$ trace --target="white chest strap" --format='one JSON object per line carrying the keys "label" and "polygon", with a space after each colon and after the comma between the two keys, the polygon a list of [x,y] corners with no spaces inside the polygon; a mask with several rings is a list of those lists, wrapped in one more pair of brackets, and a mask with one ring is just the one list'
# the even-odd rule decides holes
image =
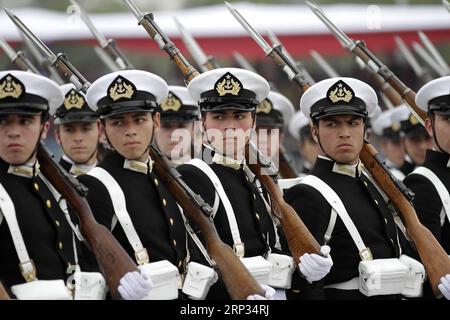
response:
{"label": "white chest strap", "polygon": [[362,260],[373,260],[370,250],[364,243],[355,225],[351,219],[344,205],[339,197],[334,190],[319,178],[312,175],[310,175],[303,178],[299,183],[308,185],[314,188],[319,191],[322,195],[328,202],[332,208],[332,216],[334,210],[340,217],[358,249],[360,256]]}
{"label": "white chest strap", "polygon": [[429,169],[425,167],[417,167],[411,174],[417,174],[421,175],[425,177],[433,184],[437,191],[442,203],[443,207],[440,218],[441,222],[441,227],[444,223],[446,214],[448,219],[450,223],[450,195],[446,187],[434,172]]}
{"label": "white chest strap", "polygon": [[127,238],[135,253],[135,257],[138,264],[141,265],[145,264],[149,262],[149,257],[146,248],[144,248],[130,217],[126,207],[126,200],[123,191],[115,179],[105,170],[99,167],[95,167],[86,174],[97,178],[105,186],[110,196],[117,219],[124,231]]}
{"label": "white chest strap", "polygon": [[2,184],[0,184],[0,207],[9,229],[18,258],[20,262],[20,269],[26,281],[28,282],[36,279],[36,269],[34,263],[30,258],[23,239],[17,220],[15,208],[12,200]]}
{"label": "white chest strap", "polygon": [[211,168],[210,166],[203,161],[197,158],[193,158],[188,163],[196,167],[206,174],[213,184],[216,191],[223,205],[226,212],[234,244],[233,247],[235,253],[238,257],[242,257],[245,255],[245,251],[244,244],[242,243],[237,223],[232,206],[219,179],[216,174]]}

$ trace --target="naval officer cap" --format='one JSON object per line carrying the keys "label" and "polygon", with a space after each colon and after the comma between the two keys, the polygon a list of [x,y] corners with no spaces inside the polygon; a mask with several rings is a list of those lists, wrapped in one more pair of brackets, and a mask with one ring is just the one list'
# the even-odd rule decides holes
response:
{"label": "naval officer cap", "polygon": [[270,91],[267,98],[264,100],[257,106],[256,111],[257,116],[256,121],[256,126],[267,126],[279,128],[287,127],[295,112],[293,104],[283,95],[274,91]]}
{"label": "naval officer cap", "polygon": [[378,104],[377,96],[374,90],[367,84],[359,80],[352,78],[341,77],[337,78],[332,78],[320,81],[309,88],[302,96],[300,100],[300,108],[305,115],[313,120],[318,120],[324,117],[335,115],[353,115],[360,116],[365,118],[374,111]]}
{"label": "naval officer cap", "polygon": [[429,136],[425,128],[421,124],[414,114],[410,111],[409,107],[403,104],[394,108],[392,115],[393,121],[400,123],[400,135],[405,136],[410,138],[423,137],[427,137]]}
{"label": "naval officer cap", "polygon": [[11,71],[0,71],[0,114],[38,114],[42,112],[53,112],[62,104],[64,99],[63,94],[58,84],[43,76],[23,71],[9,70]]}
{"label": "naval officer cap", "polygon": [[417,105],[423,110],[430,113],[435,113],[447,115],[450,114],[450,76],[446,76],[431,81],[426,84],[417,92],[415,100]]}
{"label": "naval officer cap", "polygon": [[264,78],[257,74],[247,70],[236,68],[219,68],[202,73],[193,79],[188,86],[188,90],[191,97],[199,103],[200,109],[203,112],[223,110],[227,109],[247,111],[255,111],[257,105],[265,99],[269,93],[270,88],[268,83]]}
{"label": "naval officer cap", "polygon": [[61,89],[64,95],[64,100],[62,104],[56,111],[54,115],[54,124],[64,124],[76,122],[83,122],[88,123],[97,121],[98,117],[95,112],[91,109],[87,103],[85,94],[82,92],[77,90],[73,84],[65,84],[61,85]]}
{"label": "naval officer cap", "polygon": [[392,116],[396,112],[396,108],[392,108],[382,112],[372,123],[372,130],[376,135],[390,139],[398,139],[400,136],[400,130],[401,126],[399,121]]}
{"label": "naval officer cap", "polygon": [[303,136],[304,137],[311,137],[310,121],[303,113],[302,111],[297,111],[289,123],[289,132],[296,140],[301,141]]}
{"label": "naval officer cap", "polygon": [[103,76],[92,83],[87,92],[86,96],[88,105],[96,111],[100,118],[104,118],[115,115],[132,112],[153,112],[157,111],[158,105],[167,97],[168,91],[168,87],[165,81],[160,77],[149,72],[138,70],[124,70],[111,73]]}
{"label": "naval officer cap", "polygon": [[161,114],[161,120],[165,122],[190,122],[195,120],[199,118],[200,113],[199,108],[197,103],[189,94],[188,89],[184,86],[169,86],[169,92],[167,98],[160,104]]}

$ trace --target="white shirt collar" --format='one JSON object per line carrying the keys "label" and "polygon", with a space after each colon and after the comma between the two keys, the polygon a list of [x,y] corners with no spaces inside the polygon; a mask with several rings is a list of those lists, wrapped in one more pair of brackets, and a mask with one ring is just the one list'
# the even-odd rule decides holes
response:
{"label": "white shirt collar", "polygon": [[31,178],[34,176],[32,175],[37,176],[37,175],[40,171],[40,166],[39,164],[36,160],[35,162],[17,166],[11,164],[8,168],[7,173],[27,178]]}
{"label": "white shirt collar", "polygon": [[238,170],[242,168],[245,162],[245,158],[243,157],[239,160],[225,156],[217,152],[215,152],[215,153],[212,160],[214,163],[229,167],[233,169]]}
{"label": "white shirt collar", "polygon": [[333,161],[334,162],[332,170],[332,172],[340,174],[349,176],[354,178],[361,175],[362,165],[360,160],[355,164],[341,164],[334,161],[331,158],[324,156],[319,155],[318,157],[329,161]]}
{"label": "white shirt collar", "polygon": [[71,164],[71,168],[69,169],[69,173],[74,175],[76,176],[80,175],[85,174],[92,169],[97,165],[97,162],[93,163],[95,164],[89,165],[77,164],[72,161],[69,157],[64,154],[63,154],[62,158],[67,162]]}
{"label": "white shirt collar", "polygon": [[152,172],[153,166],[153,162],[150,157],[145,161],[141,161],[125,159],[124,162],[123,168],[133,171],[145,174]]}

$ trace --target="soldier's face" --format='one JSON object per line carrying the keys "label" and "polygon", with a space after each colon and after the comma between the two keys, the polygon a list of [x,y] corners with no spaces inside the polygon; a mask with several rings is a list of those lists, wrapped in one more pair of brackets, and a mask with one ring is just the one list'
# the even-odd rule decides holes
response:
{"label": "soldier's face", "polygon": [[[436,136],[439,145],[445,152],[450,153],[450,115],[440,115],[436,114],[434,117],[434,124]],[[433,132],[430,119],[427,118],[425,123],[427,131],[430,136],[434,136]],[[440,150],[437,147],[436,150]]]}
{"label": "soldier's face", "polygon": [[99,139],[99,132],[100,120],[96,122],[91,122],[87,123],[79,122],[61,124],[56,131],[56,137],[64,152],[74,163],[89,165],[94,164],[96,160],[95,156]]}
{"label": "soldier's face", "polygon": [[152,118],[152,114],[148,112],[132,112],[106,118],[105,121],[105,133],[113,147],[117,152],[127,159],[143,161],[148,158],[148,148],[151,142],[154,128],[157,130],[160,124],[160,116],[157,112]]}
{"label": "soldier's face", "polygon": [[213,148],[224,155],[231,157],[241,157],[243,154],[244,148],[247,143],[254,128],[254,118],[249,111],[245,112],[237,110],[224,110],[216,112],[207,112],[203,124],[207,137]]}
{"label": "soldier's face", "polygon": [[193,121],[191,122],[176,122],[168,121],[170,122],[161,121],[161,125],[160,129],[155,136],[155,140],[159,148],[163,154],[171,159],[176,159],[180,158],[185,154],[190,154],[190,150],[192,142],[194,125]]}
{"label": "soldier's face", "polygon": [[415,136],[413,137],[407,137],[403,138],[403,143],[405,152],[411,157],[415,164],[420,165],[425,161],[426,153],[426,149],[431,149],[433,145],[433,141],[430,136],[424,137],[426,136]]}
{"label": "soldier's face", "polygon": [[[42,139],[45,139],[49,127],[49,123],[41,124],[41,115],[0,115],[0,158],[10,164],[17,165],[22,164],[28,160],[32,154],[38,142],[40,131],[43,130],[42,135]],[[29,161],[33,161],[36,157],[32,157]]]}
{"label": "soldier's face", "polygon": [[344,164],[356,164],[363,145],[364,127],[364,120],[360,117],[349,115],[337,115],[335,116],[330,116],[319,120],[317,128],[316,124],[312,129],[313,136],[320,140],[323,149],[318,152],[322,155],[328,156],[335,160],[336,162]]}
{"label": "soldier's face", "polygon": [[401,167],[404,161],[405,157],[405,153],[403,148],[402,147],[401,140],[399,139],[392,140],[390,139],[382,139],[380,143],[380,146],[383,153],[390,162],[397,167]]}

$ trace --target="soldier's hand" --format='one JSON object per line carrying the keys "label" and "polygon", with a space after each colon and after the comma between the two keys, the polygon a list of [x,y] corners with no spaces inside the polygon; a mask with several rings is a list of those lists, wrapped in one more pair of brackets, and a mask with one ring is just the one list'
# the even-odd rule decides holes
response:
{"label": "soldier's hand", "polygon": [[246,300],[273,300],[276,290],[271,287],[267,285],[261,285],[261,286],[265,292],[265,295],[263,296],[256,294],[248,296]]}
{"label": "soldier's hand", "polygon": [[446,275],[440,279],[440,283],[438,286],[438,288],[446,299],[449,300],[450,300],[450,274],[448,274]]}
{"label": "soldier's hand", "polygon": [[121,296],[125,300],[140,300],[146,297],[154,286],[150,277],[144,273],[141,273],[137,271],[133,272],[129,272],[123,276],[120,280],[120,284],[118,290]]}
{"label": "soldier's hand", "polygon": [[320,251],[322,255],[305,253],[300,257],[300,261],[299,266],[300,271],[303,275],[310,283],[314,281],[318,281],[325,277],[330,271],[333,264],[331,256],[329,255],[330,251],[330,247],[326,245],[320,247]]}

